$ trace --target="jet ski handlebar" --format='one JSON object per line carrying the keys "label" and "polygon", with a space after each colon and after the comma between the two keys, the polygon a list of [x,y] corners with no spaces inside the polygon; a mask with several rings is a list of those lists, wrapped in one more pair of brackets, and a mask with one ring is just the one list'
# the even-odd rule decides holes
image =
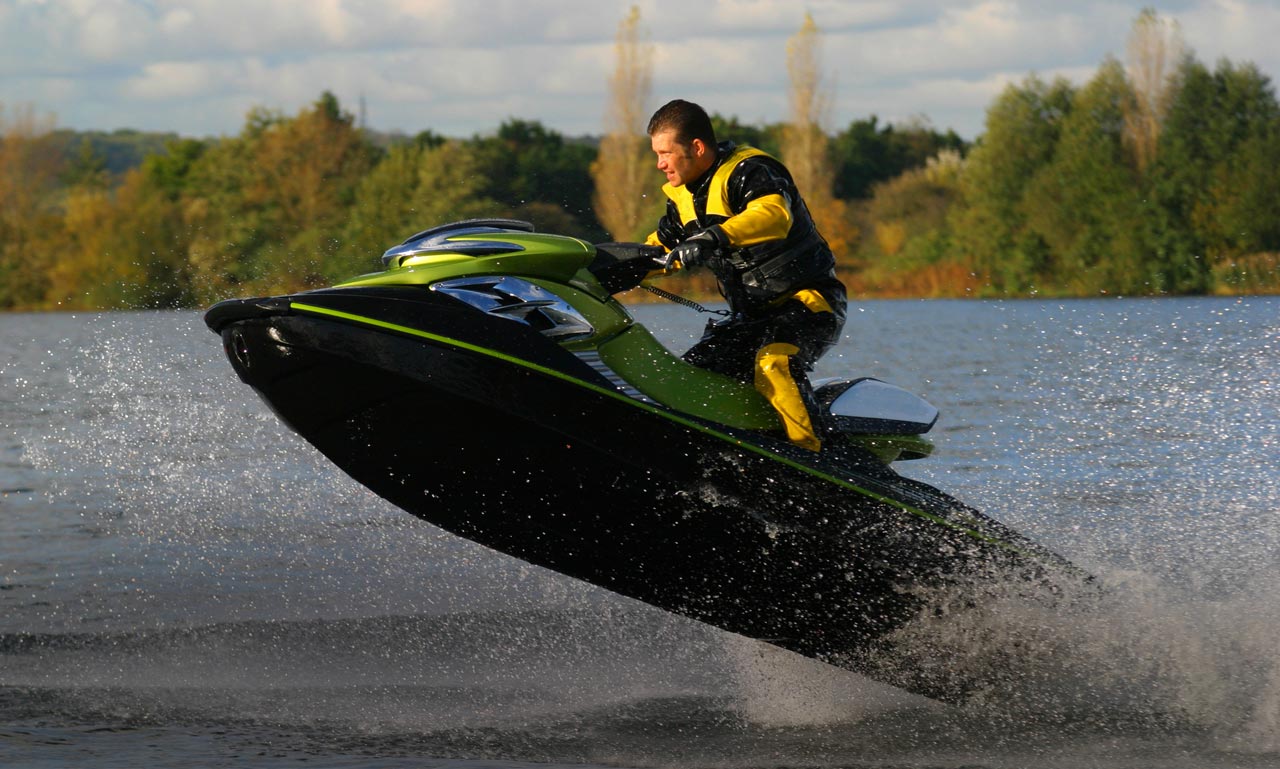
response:
{"label": "jet ski handlebar", "polygon": [[662,247],[630,242],[611,242],[595,244],[596,255],[593,261],[588,265],[588,269],[610,294],[616,294],[636,287],[649,275],[656,270],[662,269],[662,262],[665,252]]}

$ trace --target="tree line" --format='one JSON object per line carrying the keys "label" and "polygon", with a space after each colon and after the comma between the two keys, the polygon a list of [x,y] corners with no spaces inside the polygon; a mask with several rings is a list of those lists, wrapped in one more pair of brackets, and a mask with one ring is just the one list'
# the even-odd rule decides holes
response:
{"label": "tree line", "polygon": [[[0,159],[0,309],[198,307],[228,296],[282,292],[323,285],[378,267],[380,253],[412,233],[447,220],[500,216],[530,220],[541,231],[569,234],[593,242],[644,237],[644,225],[612,235],[596,215],[592,169],[603,143],[597,138],[569,138],[534,121],[509,119],[492,133],[451,140],[428,131],[412,137],[385,137],[361,129],[333,95],[328,93],[294,115],[253,109],[238,135],[214,139],[168,138],[161,151],[146,153],[135,166],[112,172],[95,146],[112,147],[109,136],[95,135],[75,143],[62,131],[45,130],[29,111],[5,123]],[[933,146],[959,142],[952,134],[936,134],[930,129],[877,126],[874,118],[850,126],[859,135],[875,137],[882,167],[859,169],[864,185],[926,159]],[[777,152],[774,128],[748,128],[741,135]],[[650,203],[659,199],[660,174],[646,161]],[[736,119],[715,116],[726,136],[743,128]],[[651,229],[662,207],[637,213]]]}
{"label": "tree line", "polygon": [[[794,113],[788,122],[754,126],[716,113],[717,134],[776,153],[793,167],[811,209],[837,252],[840,275],[856,296],[1138,295],[1273,292],[1280,288],[1280,112],[1272,84],[1254,65],[1220,61],[1211,69],[1183,50],[1168,23],[1146,10],[1134,24],[1127,64],[1109,57],[1083,86],[1031,75],[1005,89],[988,108],[983,134],[973,143],[921,121],[894,125],[868,116],[835,133],[824,132],[817,30],[810,17],[788,47]],[[458,140],[427,131],[411,137],[368,132],[327,92],[293,116],[262,108],[251,110],[237,136],[203,139],[125,133],[115,136],[60,131],[29,107],[0,114],[0,309],[191,308],[232,296],[278,293],[323,285],[378,267],[381,252],[419,229],[455,219],[501,216],[531,220],[539,230],[573,235],[594,242],[643,238],[661,211],[660,181],[637,123],[647,118],[648,67],[635,9],[619,27],[619,55],[605,137],[567,137],[535,121],[509,119],[492,132]],[[685,288],[708,291],[705,278]]]}
{"label": "tree line", "polygon": [[860,281],[869,287],[912,293],[956,294],[958,288],[975,295],[1142,295],[1275,292],[1280,289],[1280,112],[1272,82],[1253,65],[1220,60],[1211,70],[1184,49],[1178,27],[1149,9],[1139,14],[1130,33],[1126,63],[1109,56],[1083,86],[1031,76],[1006,88],[988,109],[983,136],[965,157],[945,154],[876,188],[866,212]]}

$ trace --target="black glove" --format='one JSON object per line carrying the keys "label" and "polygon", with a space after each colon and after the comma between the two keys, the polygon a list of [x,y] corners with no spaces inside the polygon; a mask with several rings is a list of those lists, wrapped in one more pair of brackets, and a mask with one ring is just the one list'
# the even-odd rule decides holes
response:
{"label": "black glove", "polygon": [[727,240],[722,229],[717,226],[713,225],[688,237],[669,252],[663,264],[664,268],[671,269],[676,266],[685,269],[690,269],[703,263],[711,253],[725,245]]}

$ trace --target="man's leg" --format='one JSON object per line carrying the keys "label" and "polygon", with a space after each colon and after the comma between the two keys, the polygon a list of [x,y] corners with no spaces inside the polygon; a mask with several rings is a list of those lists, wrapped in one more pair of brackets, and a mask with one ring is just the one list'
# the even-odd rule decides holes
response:
{"label": "man's leg", "polygon": [[753,384],[778,413],[788,437],[794,443],[815,452],[821,450],[821,435],[826,425],[820,414],[806,375],[816,359],[833,345],[839,334],[840,322],[826,305],[817,310],[802,301],[789,301],[770,317],[746,321],[709,323],[701,340],[682,356],[691,363]]}
{"label": "man's leg", "polygon": [[[808,405],[797,382],[791,371],[791,357],[801,351],[796,345],[785,343],[772,343],[760,348],[756,355],[754,384],[757,390],[762,393],[781,417],[788,439],[802,447],[818,453],[821,449],[821,442],[817,435]],[[805,377],[802,370],[800,376]]]}

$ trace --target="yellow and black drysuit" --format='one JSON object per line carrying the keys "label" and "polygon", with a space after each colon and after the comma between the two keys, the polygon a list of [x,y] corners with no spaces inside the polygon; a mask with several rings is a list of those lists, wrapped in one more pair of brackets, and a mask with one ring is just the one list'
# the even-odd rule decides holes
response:
{"label": "yellow and black drysuit", "polygon": [[723,141],[717,148],[717,161],[701,178],[679,187],[663,185],[668,199],[666,212],[646,242],[672,250],[690,237],[711,232],[720,248],[705,258],[732,313],[727,320],[708,323],[702,339],[682,357],[695,364],[752,383],[778,411],[790,441],[815,451],[821,448],[821,428],[806,375],[817,359],[838,341],[846,315],[846,290],[835,275],[834,257],[816,227],[785,165],[758,149]]}

